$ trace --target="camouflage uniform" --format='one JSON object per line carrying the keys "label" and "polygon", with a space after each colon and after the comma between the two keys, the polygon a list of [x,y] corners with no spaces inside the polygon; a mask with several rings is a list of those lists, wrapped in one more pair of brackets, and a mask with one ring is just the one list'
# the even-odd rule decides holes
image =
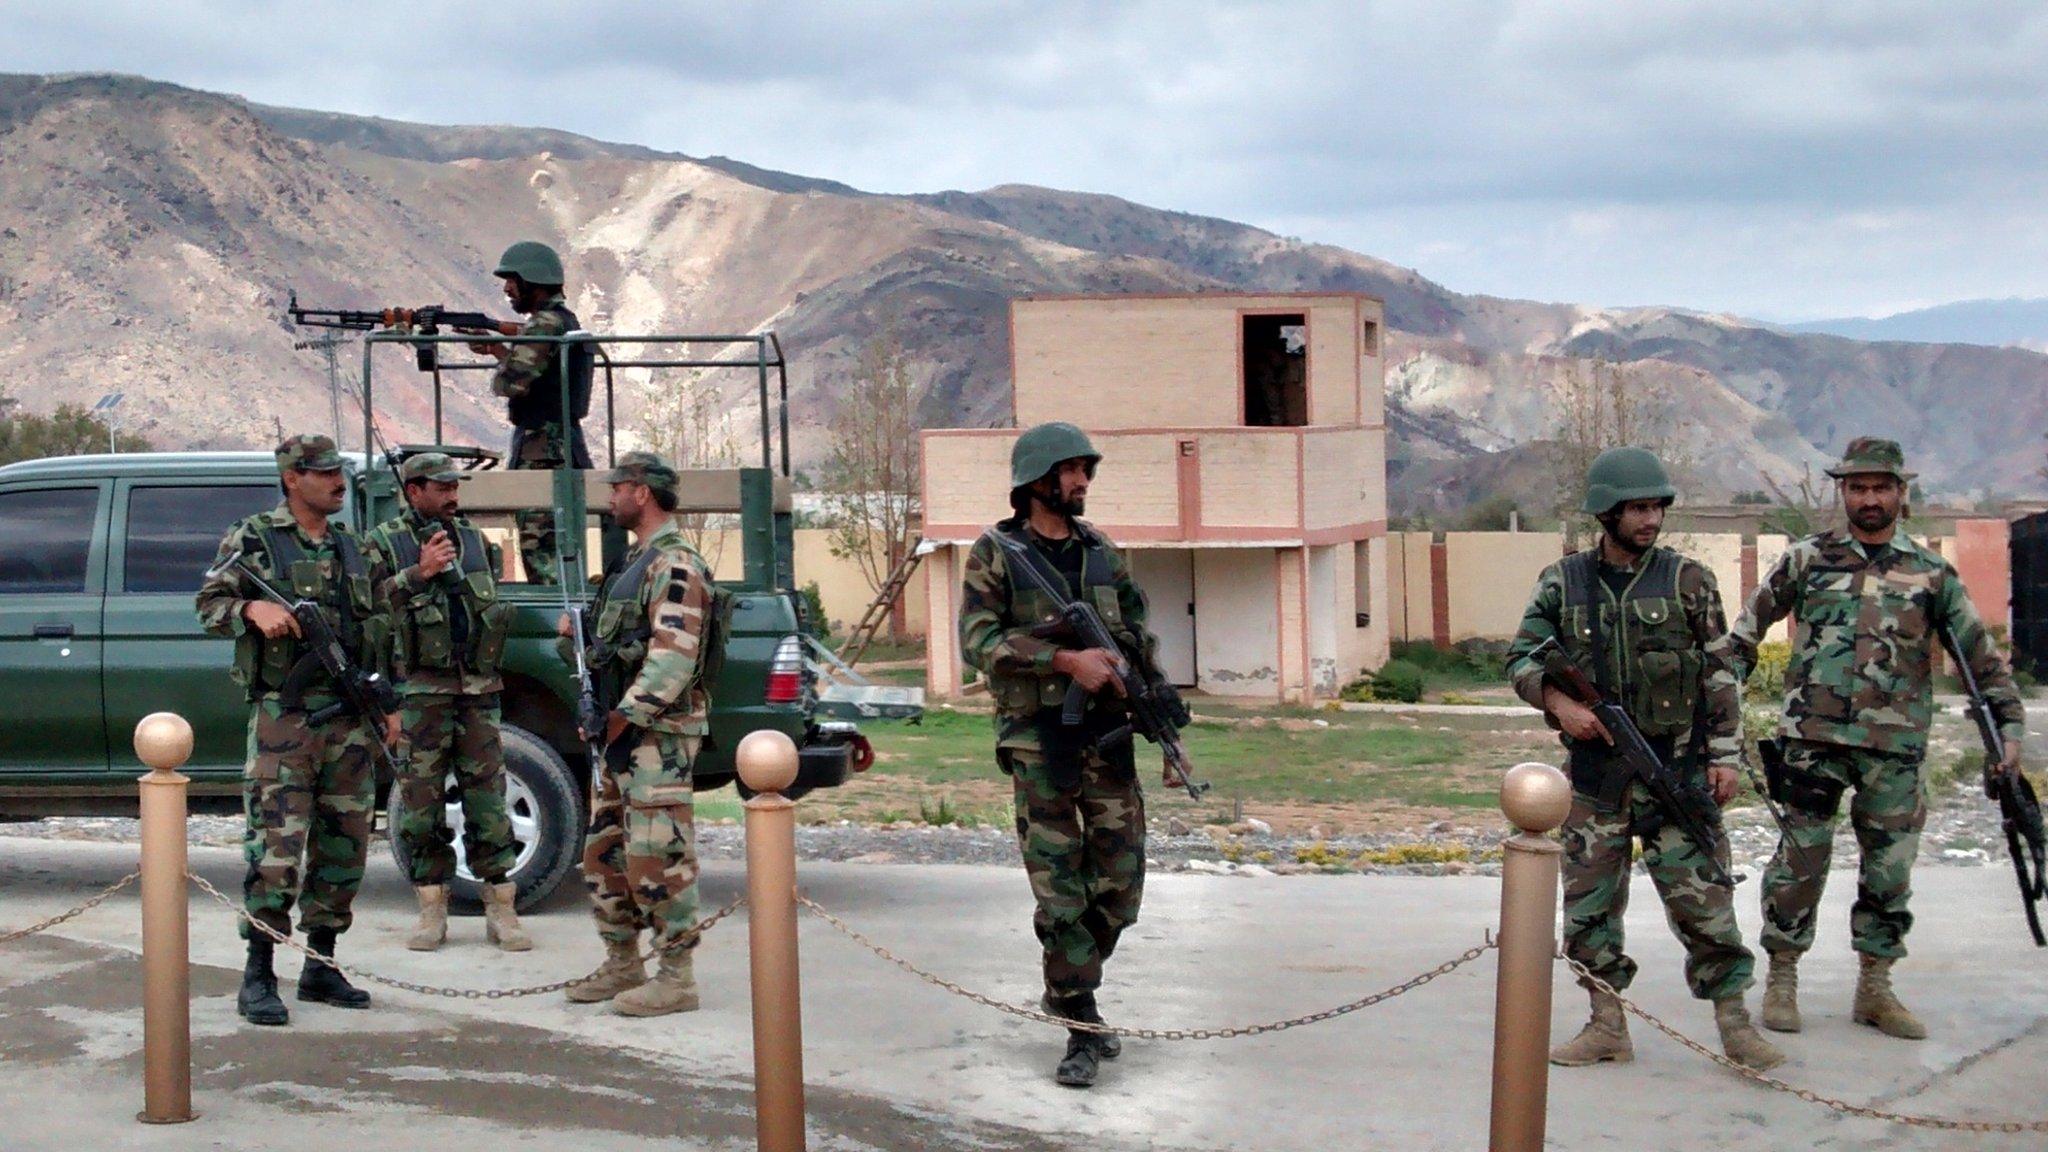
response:
{"label": "camouflage uniform", "polygon": [[[472,874],[485,885],[504,882],[518,852],[507,810],[500,722],[502,679],[496,661],[503,644],[505,607],[494,595],[502,555],[464,518],[445,526],[410,508],[375,530],[371,537],[395,570],[382,589],[394,612],[394,667],[403,704],[401,722],[406,742],[399,782],[402,815],[396,833],[407,850],[411,881],[416,887],[446,885],[454,878],[456,861],[445,806],[451,793],[463,806],[464,856]],[[418,561],[421,545],[444,530],[462,554],[436,578],[421,577]],[[452,479],[455,474],[445,455],[425,454],[406,460],[404,479]]]}
{"label": "camouflage uniform", "polygon": [[1932,679],[1937,627],[1947,630],[1970,663],[2011,742],[2023,737],[2022,707],[2011,677],[1951,564],[1900,532],[1886,545],[1866,546],[1845,533],[1831,532],[1797,541],[1758,586],[1731,632],[1716,644],[1715,685],[1732,690],[1755,666],[1758,641],[1773,623],[1790,615],[1794,628],[1781,732],[1788,789],[1781,797],[1789,829],[1764,876],[1764,946],[1773,953],[1809,950],[1832,849],[1835,817],[1843,791],[1854,788],[1849,818],[1861,850],[1860,885],[1851,918],[1853,947],[1868,956],[1901,957],[1910,925],[1910,875],[1926,813],[1920,771],[1933,710]]}
{"label": "camouflage uniform", "polygon": [[[1590,678],[1607,685],[1665,761],[1699,787],[1709,767],[1735,767],[1741,744],[1739,698],[1729,683],[1707,684],[1703,673],[1713,665],[1704,648],[1726,630],[1715,579],[1707,567],[1665,548],[1653,548],[1629,571],[1609,567],[1596,547],[1549,566],[1541,575],[1508,655],[1508,669],[1520,697],[1543,708],[1541,661],[1528,656],[1543,641],[1554,638]],[[1563,827],[1565,952],[1618,990],[1630,986],[1638,966],[1624,951],[1624,925],[1634,839],[1641,838],[1643,862],[1664,904],[1669,923],[1686,950],[1686,980],[1694,997],[1718,1001],[1739,996],[1752,984],[1753,955],[1741,940],[1729,889],[1712,881],[1707,856],[1676,826],[1665,821],[1645,784],[1633,780],[1604,803],[1601,794],[1610,772],[1623,770],[1602,744],[1585,744],[1560,736],[1570,755],[1574,792],[1572,809]],[[1606,666],[1598,669],[1590,646],[1595,627],[1586,606],[1596,601]],[[1602,575],[1631,572],[1619,599]],[[1717,850],[1720,865],[1729,865],[1725,837]]]}
{"label": "camouflage uniform", "polygon": [[[1043,973],[1048,996],[1060,1000],[1096,990],[1121,933],[1138,919],[1144,879],[1145,812],[1130,743],[1104,755],[1083,746],[1085,738],[1122,722],[1121,714],[1091,704],[1080,735],[1062,730],[1058,711],[1071,679],[1051,670],[1058,642],[1032,634],[1033,624],[1057,617],[1057,608],[1031,587],[1010,577],[1008,555],[986,534],[969,552],[965,568],[959,629],[962,658],[988,676],[997,711],[997,763],[1013,780],[1018,841],[1037,906],[1033,925],[1043,948]],[[1081,589],[1112,630],[1149,653],[1157,641],[1146,629],[1146,603],[1124,560],[1094,528],[1076,520],[1074,536],[1051,542],[1014,519],[997,527],[1050,555],[1047,564],[1058,569],[1060,554],[1082,570]]]}
{"label": "camouflage uniform", "polygon": [[[338,701],[334,684],[317,673],[298,702],[282,698],[284,677],[306,650],[294,639],[266,640],[242,615],[247,605],[263,595],[243,572],[229,566],[206,578],[195,599],[199,621],[209,633],[236,639],[236,679],[247,687],[251,703],[245,783],[245,907],[249,914],[282,934],[291,932],[290,912],[296,900],[303,930],[345,933],[352,921],[351,907],[362,878],[374,812],[378,734],[363,716],[347,712],[318,725],[309,724],[310,715]],[[316,600],[365,670],[388,673],[386,607],[375,591],[388,572],[379,554],[336,523],[317,541],[305,533],[283,502],[275,510],[241,520],[225,534],[216,564],[237,551],[279,591]],[[310,436],[289,439],[279,453],[280,467],[340,468],[341,461],[328,437]],[[273,545],[302,555],[293,563],[274,554]],[[344,552],[355,557],[345,568]]]}
{"label": "camouflage uniform", "polygon": [[[493,394],[508,401],[508,413],[514,428],[506,465],[512,469],[552,470],[566,466],[584,470],[593,467],[580,423],[580,413],[562,411],[561,382],[556,363],[565,346],[545,343],[510,344],[509,353],[490,379]],[[529,583],[551,583],[556,580],[553,512],[546,509],[532,509],[517,515],[520,554]],[[559,292],[529,317],[519,336],[561,336],[582,326]],[[567,348],[573,403],[588,403],[591,353],[582,347]]]}
{"label": "camouflage uniform", "polygon": [[[592,775],[591,819],[582,863],[601,937],[611,943],[631,942],[646,927],[658,949],[696,946],[698,863],[694,839],[692,765],[709,730],[709,697],[700,675],[700,655],[713,603],[710,571],[670,519],[635,549],[608,575],[593,612],[591,668],[605,685],[600,691],[629,722],[624,735],[607,749],[604,766]],[[676,474],[651,453],[627,453],[607,478],[674,487]]]}

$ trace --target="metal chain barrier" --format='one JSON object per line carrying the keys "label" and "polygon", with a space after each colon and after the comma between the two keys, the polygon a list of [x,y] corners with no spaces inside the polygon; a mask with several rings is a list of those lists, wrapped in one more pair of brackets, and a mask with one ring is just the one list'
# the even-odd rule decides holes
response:
{"label": "metal chain barrier", "polygon": [[1969,1121],[1892,1112],[1823,1095],[1750,1068],[1685,1035],[1630,1000],[1559,949],[1558,957],[1574,972],[1585,987],[1614,996],[1626,1010],[1682,1046],[1752,1082],[1842,1114],[1918,1128],[1981,1134],[2048,1133],[2048,1120],[2022,1121]]}
{"label": "metal chain barrier", "polygon": [[[556,993],[592,981],[597,973],[541,985],[514,988],[464,989],[434,986],[386,977],[355,967],[338,964],[329,957],[321,955],[292,937],[249,915],[240,902],[225,894],[201,876],[188,872],[188,877],[194,884],[231,910],[243,921],[275,942],[332,967],[349,978],[422,995],[464,1000],[498,1000]],[[700,938],[705,932],[738,910],[746,902],[744,894],[698,923],[671,947]],[[658,956],[665,950],[651,947],[638,958],[643,963]]]}
{"label": "metal chain barrier", "polygon": [[140,870],[129,874],[83,903],[72,909],[22,929],[0,934],[0,944],[6,944],[50,929],[77,917],[97,907],[138,880],[140,876]]}
{"label": "metal chain barrier", "polygon": [[1330,1020],[1382,1003],[1416,989],[1467,964],[1499,946],[1489,935],[1485,941],[1448,961],[1388,989],[1333,1008],[1285,1020],[1244,1026],[1190,1029],[1154,1029],[1126,1027],[1080,1021],[1002,1001],[971,990],[922,969],[882,947],[798,891],[795,901],[845,936],[882,959],[926,983],[973,1002],[1019,1018],[1077,1031],[1161,1041],[1215,1040],[1257,1036]]}

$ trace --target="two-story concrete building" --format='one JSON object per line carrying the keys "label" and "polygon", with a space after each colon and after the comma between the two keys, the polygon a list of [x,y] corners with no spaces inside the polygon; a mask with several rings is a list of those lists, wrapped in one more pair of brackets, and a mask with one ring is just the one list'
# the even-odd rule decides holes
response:
{"label": "two-story concrete building", "polygon": [[954,622],[965,554],[987,525],[1008,515],[1008,456],[1019,429],[1056,419],[1086,428],[1105,457],[1090,492],[1087,517],[1124,549],[1148,598],[1166,672],[1178,683],[1221,695],[1304,701],[1332,696],[1352,675],[1383,663],[1387,656],[1385,442],[1381,300],[1360,294],[1219,294],[1033,298],[1014,301],[1011,316],[1014,429],[925,431],[923,437],[925,539],[935,549],[924,562],[930,617],[928,694],[957,696],[963,681]]}

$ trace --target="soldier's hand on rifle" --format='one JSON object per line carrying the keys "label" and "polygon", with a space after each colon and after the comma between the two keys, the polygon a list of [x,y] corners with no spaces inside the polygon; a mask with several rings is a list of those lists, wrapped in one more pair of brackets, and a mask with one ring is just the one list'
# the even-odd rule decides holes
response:
{"label": "soldier's hand on rifle", "polygon": [[266,600],[254,600],[245,602],[242,613],[246,621],[268,639],[277,639],[289,635],[296,637],[301,635],[297,620],[290,611],[281,606]]}
{"label": "soldier's hand on rifle", "polygon": [[1614,743],[1613,737],[1590,708],[1553,687],[1545,686],[1544,695],[1545,709],[1556,719],[1561,729],[1573,739],[1588,742],[1597,739],[1610,745]]}
{"label": "soldier's hand on rifle", "polygon": [[400,717],[396,714],[386,714],[384,721],[383,743],[388,747],[396,747],[401,734]]}
{"label": "soldier's hand on rifle", "polygon": [[567,612],[559,614],[555,629],[559,637],[567,639],[572,637],[572,620]]}
{"label": "soldier's hand on rifle", "polygon": [[419,570],[422,579],[431,579],[447,569],[457,559],[457,550],[445,531],[438,531],[421,547]]}
{"label": "soldier's hand on rifle", "polygon": [[1717,806],[1725,806],[1734,796],[1737,790],[1738,778],[1736,769],[1725,764],[1707,768],[1707,781],[1710,793]]}
{"label": "soldier's hand on rifle", "polygon": [[1079,650],[1062,650],[1054,654],[1052,665],[1055,671],[1069,676],[1085,691],[1092,694],[1099,691],[1106,685],[1114,686],[1118,695],[1124,694],[1118,672],[1119,656],[1104,649],[1094,648]]}
{"label": "soldier's hand on rifle", "polygon": [[470,351],[478,355],[489,356],[501,361],[509,357],[509,348],[504,344],[493,342],[472,342],[466,345]]}
{"label": "soldier's hand on rifle", "polygon": [[2004,758],[1997,767],[1998,774],[2010,776],[2019,773],[2021,769],[2021,743],[2015,740],[2006,742]]}

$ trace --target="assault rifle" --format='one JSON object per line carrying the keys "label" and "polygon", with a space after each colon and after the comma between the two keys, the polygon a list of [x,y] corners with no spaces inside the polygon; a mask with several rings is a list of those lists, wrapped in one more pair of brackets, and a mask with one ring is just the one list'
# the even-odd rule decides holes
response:
{"label": "assault rifle", "polygon": [[264,596],[290,612],[298,627],[299,638],[306,651],[292,667],[279,691],[280,702],[288,709],[301,708],[308,686],[323,672],[340,698],[334,703],[308,714],[307,723],[315,727],[344,715],[359,715],[372,726],[372,743],[387,767],[396,775],[396,766],[383,742],[386,720],[400,708],[396,693],[382,674],[366,670],[352,660],[318,604],[307,599],[287,597],[246,561],[239,548],[206,572],[208,579],[233,566],[254,583]]}
{"label": "assault rifle", "polygon": [[1722,839],[1710,817],[1719,811],[1711,796],[1698,787],[1685,783],[1662,761],[1623,708],[1606,697],[1565,654],[1553,636],[1531,651],[1528,658],[1540,661],[1545,679],[1574,700],[1590,709],[1613,739],[1613,751],[1632,775],[1646,786],[1665,819],[1678,827],[1705,857],[1714,882],[1732,889],[1737,882],[1720,862],[1718,854]]}
{"label": "assault rifle", "polygon": [[579,692],[576,713],[577,734],[583,739],[592,769],[605,762],[604,743],[608,714],[597,698],[594,680],[587,663],[586,654],[587,631],[585,624],[586,607],[572,601],[568,588],[566,556],[558,555],[559,583],[563,590],[564,609],[571,623],[571,641],[575,655],[574,661]]}
{"label": "assault rifle", "polygon": [[2028,926],[2037,946],[2048,946],[2048,935],[2044,935],[2036,904],[2048,896],[2048,836],[2037,794],[2022,770],[2006,773],[1999,770],[2008,752],[1998,725],[1998,720],[1952,634],[1944,627],[1940,637],[1952,658],[1968,698],[1965,708],[1977,728],[1986,753],[1982,782],[1985,795],[1998,803],[2004,832],[2020,890]]}
{"label": "assault rifle", "polygon": [[412,308],[389,308],[375,311],[312,309],[299,306],[294,292],[290,296],[287,312],[294,323],[303,326],[359,331],[386,329],[428,336],[437,335],[443,327],[463,331],[479,331],[505,335],[517,335],[520,326],[512,322],[500,321],[484,313],[451,310],[439,304]]}
{"label": "assault rifle", "polygon": [[[1141,651],[1128,651],[1108,628],[1092,604],[1069,597],[1062,579],[1049,572],[1030,546],[997,529],[989,534],[1011,559],[1012,574],[1021,572],[1030,583],[1060,606],[1061,618],[1057,626],[1084,648],[1099,648],[1115,655],[1113,675],[1128,710],[1128,721],[1095,741],[1098,753],[1129,743],[1134,731],[1161,748],[1168,786],[1184,788],[1191,799],[1198,800],[1211,784],[1195,779],[1192,760],[1178,734],[1191,720],[1184,703]],[[1071,728],[1082,725],[1088,694],[1077,682],[1070,686],[1062,703],[1061,726]]]}

